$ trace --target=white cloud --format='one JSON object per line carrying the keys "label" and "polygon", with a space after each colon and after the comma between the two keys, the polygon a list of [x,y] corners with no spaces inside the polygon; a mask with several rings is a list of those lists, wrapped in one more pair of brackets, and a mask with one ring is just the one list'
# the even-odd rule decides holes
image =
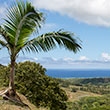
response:
{"label": "white cloud", "polygon": [[110,54],[106,53],[102,53],[102,59],[103,57],[106,61],[109,60],[110,60]]}
{"label": "white cloud", "polygon": [[[63,58],[55,59],[57,58],[46,57],[38,59],[35,57],[36,58],[22,57],[18,57],[17,62],[31,61],[34,62],[39,63],[45,67],[48,68],[76,68],[74,67],[78,68],[82,67],[87,68],[109,68],[110,66],[110,60],[105,61],[107,60],[77,60],[69,57],[67,58]],[[9,57],[3,57],[1,58],[0,59],[0,64],[8,65],[6,64],[10,63],[10,61]]]}
{"label": "white cloud", "polygon": [[57,58],[52,57],[53,61],[57,61]]}
{"label": "white cloud", "polygon": [[79,60],[87,60],[89,59],[85,56],[80,56]]}
{"label": "white cloud", "polygon": [[37,61],[39,59],[35,57],[34,60]]}
{"label": "white cloud", "polygon": [[45,9],[50,11],[54,11],[59,13],[63,15],[66,15],[75,19],[82,22],[89,24],[103,26],[108,26],[106,27],[110,26],[110,0],[33,0],[33,5],[38,8]]}
{"label": "white cloud", "polygon": [[74,59],[72,58],[67,57],[62,60],[66,61],[74,61]]}

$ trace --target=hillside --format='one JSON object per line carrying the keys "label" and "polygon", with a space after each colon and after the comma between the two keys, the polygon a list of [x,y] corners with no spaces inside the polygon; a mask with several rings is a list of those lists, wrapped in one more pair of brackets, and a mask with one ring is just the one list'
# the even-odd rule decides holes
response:
{"label": "hillside", "polygon": [[62,88],[65,90],[68,97],[68,102],[74,102],[79,100],[80,98],[88,96],[101,96],[101,95],[90,92],[82,91],[79,90],[75,92],[72,92],[71,89],[67,88]]}
{"label": "hillside", "polygon": [[[69,88],[62,88],[66,91],[68,98],[68,102],[72,102],[77,101],[81,98],[87,96],[100,96],[100,95],[89,92],[79,91],[75,92],[71,92],[71,89]],[[23,107],[20,106],[13,103],[9,101],[3,100],[1,96],[0,98],[0,110],[29,110],[29,108]],[[30,110],[47,110],[49,109],[43,108],[36,108],[36,106],[35,106],[28,101],[26,97],[20,94],[19,95],[22,101],[28,105],[30,105],[28,106],[32,109]]]}
{"label": "hillside", "polygon": [[[17,105],[7,100],[3,100],[1,96],[0,99],[0,110],[28,110],[30,109],[26,107],[22,107],[19,105]],[[29,106],[31,110],[48,110],[45,108],[36,108],[36,106],[35,106],[28,101],[26,97],[20,94],[19,95],[20,97],[23,102]]]}
{"label": "hillside", "polygon": [[74,78],[72,79],[57,79],[62,87],[66,92],[69,99],[68,98],[67,105],[67,110],[110,110],[110,103],[109,105],[110,101],[110,78],[80,78],[76,79]]}
{"label": "hillside", "polygon": [[[86,85],[79,81],[79,80],[83,80],[81,79],[76,79],[66,80],[62,80],[62,78],[60,83],[62,86],[61,88],[65,91],[68,97],[67,105],[67,107],[68,105],[67,110],[84,110],[86,109],[83,109],[83,108],[86,103],[87,108],[86,110],[89,110],[89,109],[90,106],[91,109],[90,110],[96,110],[96,109],[93,109],[93,107],[89,105],[89,100],[92,101],[93,105],[96,103],[97,103],[102,106],[100,106],[101,107],[105,108],[101,110],[108,110],[109,106],[107,106],[107,104],[109,101],[110,100],[108,96],[105,95],[107,94],[101,94],[102,92],[101,93],[100,89],[96,89],[100,92],[98,93],[93,92],[95,91],[95,89],[94,87],[94,89],[90,90],[95,86],[92,84],[89,87],[86,82]],[[29,110],[29,108],[18,106],[20,105],[15,105],[15,104],[9,101],[7,101],[3,100],[0,96],[0,110]],[[49,110],[45,108],[36,108],[36,106],[35,106],[28,101],[26,97],[20,94],[19,95],[23,102],[27,104],[31,109],[32,110]],[[108,87],[108,83],[107,81],[107,85],[102,86],[105,83],[101,83],[99,82],[101,86],[101,88],[102,89],[106,90],[106,86]],[[85,90],[81,90],[81,88],[88,88]],[[92,82],[92,80],[88,79],[82,79],[84,80],[90,80]],[[95,87],[98,88],[100,88],[99,84],[98,86]],[[63,86],[67,86],[68,87],[63,87]],[[75,83],[76,81],[77,83],[77,84]],[[100,107],[99,106],[95,106],[98,107]],[[97,109],[98,110],[99,110],[99,108]],[[94,90],[94,91],[91,91],[93,90]],[[62,82],[64,83],[61,83]],[[76,86],[77,85],[79,86]],[[77,108],[78,107],[80,108]]]}
{"label": "hillside", "polygon": [[[48,107],[52,110],[91,110],[89,109],[94,110],[93,107],[97,104],[104,108],[105,109],[100,109],[101,110],[110,110],[108,104],[110,101],[110,99],[108,95],[110,94],[110,78],[80,78],[66,79],[62,79],[52,78],[45,75],[45,68],[44,68],[38,64],[35,64],[37,63],[27,61],[27,62],[22,63],[18,63],[16,66],[16,77],[15,77],[17,92],[22,93],[20,94],[19,94],[23,102],[27,104],[31,109],[32,110],[49,110],[45,108],[36,108],[37,105],[37,107],[39,106]],[[8,86],[9,78],[9,73],[10,67],[8,66],[9,67],[0,66],[0,88],[3,89],[2,86],[6,87]],[[5,101],[1,98],[0,101],[0,110],[29,110],[28,108],[19,106],[12,103],[13,102]],[[99,110],[98,106],[96,106],[97,108],[97,110]],[[39,73],[39,70],[41,74],[37,74]],[[86,109],[82,109],[85,108],[86,106]],[[90,103],[91,101],[92,105]],[[27,100],[26,98],[27,96]]]}

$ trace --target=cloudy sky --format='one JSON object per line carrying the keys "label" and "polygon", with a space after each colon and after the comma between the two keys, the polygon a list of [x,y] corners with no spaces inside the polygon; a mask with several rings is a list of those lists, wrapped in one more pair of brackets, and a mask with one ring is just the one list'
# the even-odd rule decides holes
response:
{"label": "cloudy sky", "polygon": [[[64,49],[60,49],[58,48],[49,52],[45,53],[43,52],[38,54],[36,53],[22,55],[22,53],[20,53],[19,57],[16,62],[29,60],[31,61],[40,62],[44,67],[49,68],[61,68],[70,69],[68,68],[75,69],[110,69],[110,0],[30,0],[37,10],[38,9],[45,14],[46,19],[45,24],[40,32],[40,34],[42,33],[54,31],[58,31],[59,29],[63,29],[69,31],[74,32],[76,36],[74,37],[79,37],[82,42],[82,50],[76,54],[73,53]],[[8,8],[9,7],[13,0],[0,0],[0,18],[5,17],[7,7]],[[8,53],[6,49],[4,49],[0,51],[0,63],[3,64],[8,64],[9,62],[9,58]],[[0,19],[0,25],[2,25],[3,21],[3,20]]]}

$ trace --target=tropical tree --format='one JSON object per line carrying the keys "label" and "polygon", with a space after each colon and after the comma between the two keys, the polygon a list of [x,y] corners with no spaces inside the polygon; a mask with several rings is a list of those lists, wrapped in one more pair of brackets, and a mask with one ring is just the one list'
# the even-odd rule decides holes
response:
{"label": "tropical tree", "polygon": [[[40,12],[33,7],[30,2],[19,1],[15,0],[18,1],[12,5],[7,11],[7,17],[5,20],[4,18],[5,22],[4,24],[0,26],[0,32],[1,36],[0,43],[2,47],[6,47],[8,50],[10,57],[10,74],[9,89],[4,92],[4,96],[8,97],[8,98],[17,96],[16,95],[16,91],[14,83],[15,67],[15,63],[20,51],[22,51],[24,54],[24,51],[31,52],[39,52],[43,51],[46,52],[58,46],[63,47],[64,47],[69,50],[74,52],[75,54],[81,48],[80,44],[79,44],[77,39],[73,38],[74,34],[69,32],[67,32],[60,30],[56,32],[45,33],[45,34],[40,35],[38,34],[39,30],[44,22],[44,18],[43,13]],[[35,37],[37,33],[38,35],[38,36],[33,38],[33,33]]]}
{"label": "tropical tree", "polygon": [[[16,71],[15,80],[15,85],[18,92],[26,96],[27,99],[32,103],[38,107],[40,107],[41,106],[51,108],[48,110],[66,110],[67,106],[66,105],[67,98],[68,100],[66,93],[60,86],[57,80],[46,75],[45,74],[46,70],[39,62],[38,64],[34,62],[27,61],[25,62],[16,64],[16,66],[15,73]],[[7,66],[0,65],[0,86],[8,86],[10,70],[10,64]]]}

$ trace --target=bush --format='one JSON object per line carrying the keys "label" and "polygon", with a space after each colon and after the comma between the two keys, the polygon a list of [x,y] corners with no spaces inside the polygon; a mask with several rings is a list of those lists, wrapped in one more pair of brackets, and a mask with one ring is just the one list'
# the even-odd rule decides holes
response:
{"label": "bush", "polygon": [[[47,106],[52,110],[66,110],[66,105],[65,101],[67,100],[67,96],[64,90],[61,89],[58,82],[52,78],[45,75],[45,73],[46,69],[44,68],[39,64],[37,64],[33,62],[25,61],[27,62],[21,63],[16,64],[16,69],[15,82],[16,88],[18,91],[19,92],[26,96],[31,102],[37,106],[42,106],[47,107]],[[9,66],[4,68],[4,71],[2,75],[3,83],[5,86],[8,85],[9,74],[10,66],[9,64]]]}
{"label": "bush", "polygon": [[71,92],[77,92],[78,90],[78,88],[74,87],[73,86]]}

